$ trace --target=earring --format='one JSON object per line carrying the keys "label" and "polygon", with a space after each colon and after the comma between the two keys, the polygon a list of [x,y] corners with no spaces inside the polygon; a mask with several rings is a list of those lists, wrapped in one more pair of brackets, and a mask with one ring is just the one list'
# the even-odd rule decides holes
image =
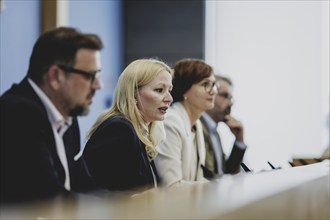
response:
{"label": "earring", "polygon": [[184,96],[184,100],[187,100],[187,98],[188,97]]}

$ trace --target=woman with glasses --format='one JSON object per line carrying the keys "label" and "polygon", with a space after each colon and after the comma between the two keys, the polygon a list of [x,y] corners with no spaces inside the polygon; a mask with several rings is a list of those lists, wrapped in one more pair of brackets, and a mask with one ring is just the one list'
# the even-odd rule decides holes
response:
{"label": "woman with glasses", "polygon": [[215,83],[215,78],[212,67],[202,60],[196,59],[184,59],[177,62],[174,66],[173,88],[172,92],[173,102],[164,120],[166,136],[166,139],[156,148],[158,155],[155,160],[156,165],[161,182],[164,186],[170,186],[185,182],[198,181],[203,181],[207,180],[203,176],[203,169],[205,161],[205,148],[202,127],[199,118],[203,112],[214,107],[214,100],[217,93],[217,87]]}
{"label": "woman with glasses", "polygon": [[112,106],[101,115],[91,129],[88,135],[88,141],[85,147],[83,155],[91,175],[97,184],[103,188],[111,190],[130,190],[134,192],[156,187],[158,179],[157,171],[154,164],[154,159],[156,155],[155,147],[164,136],[164,131],[163,124],[158,121],[163,121],[167,110],[172,102],[172,97],[170,93],[172,89],[172,70],[163,62],[153,59],[142,59],[136,60],[129,64],[120,76],[115,91],[114,100]]}

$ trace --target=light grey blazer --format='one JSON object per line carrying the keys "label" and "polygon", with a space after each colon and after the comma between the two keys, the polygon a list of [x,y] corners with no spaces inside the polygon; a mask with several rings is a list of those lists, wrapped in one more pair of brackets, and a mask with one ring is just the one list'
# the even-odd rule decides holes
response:
{"label": "light grey blazer", "polygon": [[[160,180],[163,185],[168,186],[179,183],[193,181],[206,181],[203,175],[202,165],[205,166],[205,147],[202,127],[201,122],[197,119],[195,135],[191,130],[191,124],[187,113],[181,102],[175,102],[169,109],[165,117],[164,123],[165,127],[166,136],[165,140],[158,145],[156,149],[158,153],[155,161]],[[197,156],[198,159],[193,160]]]}

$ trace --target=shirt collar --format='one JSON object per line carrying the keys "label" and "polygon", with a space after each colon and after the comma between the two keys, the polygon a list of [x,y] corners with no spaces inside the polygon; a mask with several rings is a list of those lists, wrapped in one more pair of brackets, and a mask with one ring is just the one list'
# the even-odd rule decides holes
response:
{"label": "shirt collar", "polygon": [[215,130],[216,130],[217,126],[217,124],[205,111],[204,113],[203,111],[202,116],[205,119],[203,120],[207,123],[205,123],[208,129],[212,131]]}
{"label": "shirt collar", "polygon": [[66,121],[64,118],[62,114],[60,113],[52,102],[42,90],[29,78],[28,77],[28,81],[31,86],[41,100],[44,105],[45,106],[48,117],[51,123],[51,124],[56,126],[56,128],[60,127],[62,125],[67,124],[69,127],[72,123],[72,117],[69,117]]}

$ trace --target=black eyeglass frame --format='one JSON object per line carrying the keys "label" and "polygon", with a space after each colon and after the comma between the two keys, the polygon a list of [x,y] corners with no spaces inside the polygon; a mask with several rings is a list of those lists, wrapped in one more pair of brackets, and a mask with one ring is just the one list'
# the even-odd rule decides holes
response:
{"label": "black eyeglass frame", "polygon": [[58,67],[64,71],[70,73],[74,73],[79,74],[83,76],[87,79],[94,83],[97,78],[98,80],[99,74],[101,71],[102,70],[92,71],[90,72],[74,68],[74,67],[64,65],[60,64],[57,64]]}
{"label": "black eyeglass frame", "polygon": [[224,98],[232,101],[233,100],[233,96],[227,93],[219,92],[218,91],[217,95],[223,97]]}

